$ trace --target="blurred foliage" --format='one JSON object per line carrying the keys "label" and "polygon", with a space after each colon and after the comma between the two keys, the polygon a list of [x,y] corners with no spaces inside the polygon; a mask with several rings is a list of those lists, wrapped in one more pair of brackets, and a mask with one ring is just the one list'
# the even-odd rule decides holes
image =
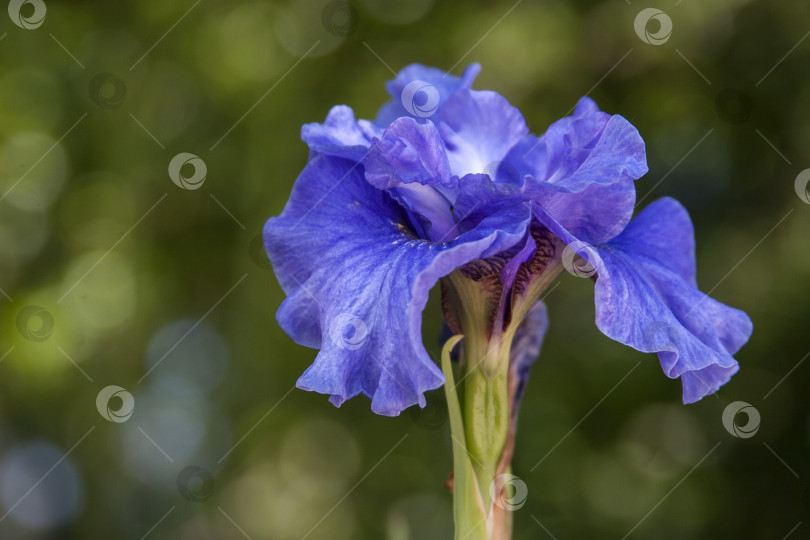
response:
{"label": "blurred foliage", "polygon": [[[258,240],[264,220],[280,212],[308,153],[298,137],[301,123],[321,121],[333,104],[346,103],[368,119],[386,99],[383,82],[414,61],[458,72],[475,60],[484,66],[476,87],[497,90],[521,109],[534,133],[568,112],[584,93],[634,123],[647,141],[650,173],[636,185],[644,204],[668,194],[685,203],[695,221],[699,284],[716,298],[748,312],[756,325],[753,337],[737,356],[743,369],[718,395],[691,406],[680,405],[680,383],[663,377],[657,360],[612,342],[595,330],[591,283],[568,276],[547,298],[552,324],[523,406],[514,470],[528,485],[528,500],[515,515],[516,539],[618,537],[651,538],[770,538],[808,535],[810,429],[806,324],[810,317],[810,209],[794,193],[794,177],[808,166],[805,150],[810,147],[809,4],[735,0],[653,2],[673,19],[672,37],[660,46],[644,43],[635,33],[636,2],[354,0],[351,9],[323,0],[273,2],[46,2],[47,16],[39,28],[23,29],[4,17],[0,47],[0,416],[0,538],[104,538],[443,539],[451,536],[450,495],[443,486],[451,467],[449,432],[440,391],[430,395],[429,406],[394,419],[375,416],[362,396],[335,410],[323,396],[290,389],[316,353],[293,344],[273,321],[283,297]],[[741,399],[761,412],[762,426],[753,438],[733,438],[720,423],[724,406]],[[166,174],[172,156],[192,152],[208,166],[203,187],[180,190]],[[98,411],[95,396],[111,384],[133,394],[136,409],[124,422],[107,421]],[[440,314],[434,297],[425,315],[425,340],[435,357]],[[35,5],[27,3],[21,16],[33,18]]]}

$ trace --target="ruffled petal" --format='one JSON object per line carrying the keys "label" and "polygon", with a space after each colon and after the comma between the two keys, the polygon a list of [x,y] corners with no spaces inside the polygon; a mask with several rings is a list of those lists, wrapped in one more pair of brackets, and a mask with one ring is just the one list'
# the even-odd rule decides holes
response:
{"label": "ruffled petal", "polygon": [[603,124],[604,113],[594,113],[594,115],[572,119],[569,129],[556,128],[552,130],[553,137],[549,137],[549,164],[546,181],[564,186],[571,191],[579,191],[584,187],[595,183],[608,184],[627,178],[634,180],[639,178],[648,172],[645,144],[636,128],[620,115],[612,115]]}
{"label": "ruffled petal", "polygon": [[631,219],[635,201],[634,181],[647,173],[645,144],[635,127],[619,115],[611,116],[599,110],[590,98],[582,98],[575,110],[574,115],[555,122],[542,137],[527,136],[514,147],[504,161],[513,171],[513,176],[526,177],[525,191],[555,219],[580,240],[600,244],[619,234]]}
{"label": "ruffled petal", "polygon": [[684,372],[681,376],[683,391],[683,400],[686,404],[695,402],[718,391],[720,387],[730,381],[731,377],[739,371],[739,365],[735,363],[736,364],[726,367],[716,364],[710,365],[702,369]]}
{"label": "ruffled petal", "polygon": [[378,414],[395,415],[411,405],[425,403],[423,393],[444,383],[442,375],[423,347],[421,336],[421,317],[430,289],[439,278],[473,260],[498,254],[522,239],[532,218],[527,208],[515,208],[487,217],[479,226],[448,243],[433,243],[413,236],[406,212],[385,192],[373,187],[363,178],[362,168],[346,160],[316,154],[299,177],[282,215],[267,222],[264,232],[265,245],[279,281],[288,296],[276,313],[280,325],[296,342],[321,349],[314,362],[297,381],[300,388],[329,394],[335,406],[360,393],[372,397],[372,410]]}
{"label": "ruffled petal", "polygon": [[487,173],[494,177],[496,169],[512,148],[516,144],[529,132],[521,112],[497,92],[464,90],[458,92],[444,104],[438,113],[436,121],[445,144],[452,174],[460,177],[467,174]]}
{"label": "ruffled petal", "polygon": [[595,288],[596,324],[606,336],[644,352],[657,352],[664,372],[670,378],[682,377],[684,403],[692,403],[713,392],[728,381],[739,367],[733,356],[752,334],[752,324],[746,313],[720,303],[696,289],[693,229],[686,210],[674,199],[664,198],[650,205],[634,219],[620,236],[601,246],[591,246],[583,243],[542,212],[538,212],[538,218],[589,262],[598,275]]}
{"label": "ruffled petal", "polygon": [[358,161],[364,156],[373,140],[382,134],[382,130],[365,120],[357,121],[351,108],[343,104],[332,108],[323,124],[311,123],[302,126],[301,137],[310,149],[319,153],[337,156]]}
{"label": "ruffled petal", "polygon": [[367,181],[381,189],[388,189],[402,184],[415,182],[451,188],[456,186],[457,180],[451,177],[448,161],[440,135],[433,122],[420,123],[412,118],[403,117],[396,120],[386,129],[379,140],[374,142],[370,151],[364,162]]}
{"label": "ruffled petal", "polygon": [[630,179],[607,185],[594,183],[585,187],[582,191],[570,193],[559,189],[556,185],[548,183],[540,183],[528,189],[532,198],[569,231],[578,238],[591,244],[600,244],[613,238],[621,232],[631,220],[635,201],[635,187]]}
{"label": "ruffled petal", "polygon": [[592,100],[584,98],[577,107],[573,116],[554,123],[543,137],[527,136],[522,138],[488,174],[469,174],[460,179],[458,196],[453,208],[461,229],[474,223],[493,209],[514,204],[515,199],[536,202],[550,216],[578,239],[594,244],[600,244],[618,235],[631,219],[635,201],[634,181],[647,171],[644,143],[636,129],[620,116],[611,116],[599,111]]}
{"label": "ruffled petal", "polygon": [[493,210],[504,208],[522,202],[532,201],[540,206],[561,225],[576,237],[590,243],[599,244],[614,237],[625,228],[631,217],[635,199],[635,189],[631,180],[617,182],[610,185],[593,184],[578,192],[569,193],[557,185],[543,182],[535,183],[528,179],[520,186],[494,181],[486,174],[470,174],[460,179],[458,194],[453,210],[460,231],[472,226]]}
{"label": "ruffled petal", "polygon": [[409,211],[420,237],[437,241],[451,240],[459,235],[452,214],[452,203],[458,178],[450,176],[447,158],[441,139],[435,126],[432,122],[420,123],[412,118],[403,117],[398,119],[386,129],[381,138],[373,143],[363,162],[367,181],[379,189],[388,189],[390,194]]}
{"label": "ruffled petal", "polygon": [[[386,89],[393,99],[381,108],[375,121],[376,125],[384,128],[398,118],[408,116],[418,118],[428,118],[437,112],[447,100],[460,90],[469,89],[481,68],[479,64],[475,63],[467,67],[461,77],[455,77],[441,70],[417,64],[413,64],[406,67],[399,72],[395,79],[386,83]],[[418,84],[418,82],[427,83],[427,86]]]}
{"label": "ruffled petal", "polygon": [[687,210],[677,201],[669,197],[665,197],[654,202],[642,211],[622,234],[608,244],[627,253],[635,252],[655,261],[665,261],[668,268],[693,287],[697,288],[696,271],[694,229]]}

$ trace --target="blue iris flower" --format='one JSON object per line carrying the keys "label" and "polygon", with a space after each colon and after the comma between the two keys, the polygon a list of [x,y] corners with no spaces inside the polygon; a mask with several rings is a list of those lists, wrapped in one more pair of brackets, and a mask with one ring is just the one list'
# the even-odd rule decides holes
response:
{"label": "blue iris flower", "polygon": [[[595,279],[596,325],[606,336],[643,352],[657,352],[665,375],[681,379],[685,404],[717,391],[739,368],[732,355],[749,339],[753,325],[745,313],[717,302],[696,289],[693,228],[686,209],[669,197],[652,203],[631,221],[635,203],[634,181],[647,173],[644,140],[624,117],[602,113],[590,98],[582,98],[571,116],[555,122],[540,138],[530,134],[521,113],[498,93],[471,89],[480,66],[470,65],[460,78],[421,65],[410,65],[386,86],[393,99],[381,108],[375,121],[356,120],[350,107],[335,106],[322,124],[305,124],[301,133],[311,152],[281,215],[269,219],[264,229],[264,244],[286,297],[276,315],[281,328],[298,344],[319,349],[313,364],[298,378],[297,387],[330,395],[330,401],[337,406],[360,393],[370,397],[373,412],[394,416],[413,404],[425,405],[424,392],[441,386],[445,378],[422,344],[421,319],[431,288],[453,272],[491,283],[496,299],[486,331],[498,336],[511,324],[521,324],[513,351],[516,390],[519,394],[545,329],[545,308],[537,303],[539,286],[555,267]],[[445,310],[451,329],[459,326],[451,310]]]}

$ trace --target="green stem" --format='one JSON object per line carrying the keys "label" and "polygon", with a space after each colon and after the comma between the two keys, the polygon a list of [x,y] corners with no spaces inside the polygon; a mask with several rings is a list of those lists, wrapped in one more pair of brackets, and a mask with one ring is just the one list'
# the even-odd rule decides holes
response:
{"label": "green stem", "polygon": [[455,540],[489,540],[487,516],[475,472],[467,449],[464,425],[450,358],[450,351],[464,336],[458,335],[449,339],[442,350],[442,369],[445,376],[445,392],[450,422],[454,462],[453,499],[454,505]]}

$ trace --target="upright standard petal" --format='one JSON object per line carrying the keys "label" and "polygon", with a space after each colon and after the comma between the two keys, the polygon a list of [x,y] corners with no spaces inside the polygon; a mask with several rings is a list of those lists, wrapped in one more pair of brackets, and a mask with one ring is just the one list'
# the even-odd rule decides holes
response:
{"label": "upright standard petal", "polygon": [[513,147],[529,132],[521,112],[497,92],[465,90],[458,92],[449,99],[438,112],[436,121],[445,144],[452,174],[461,177],[468,174],[486,173],[495,178],[495,171]]}
{"label": "upright standard petal", "polygon": [[329,394],[335,406],[360,393],[372,398],[372,410],[378,414],[395,415],[413,404],[425,404],[423,393],[444,383],[441,372],[427,354],[421,340],[421,317],[430,289],[438,279],[470,261],[502,252],[523,238],[532,217],[526,207],[515,207],[491,216],[451,242],[435,243],[415,237],[407,213],[386,193],[366,182],[361,165],[330,156],[315,155],[297,180],[288,203],[280,217],[269,219],[264,230],[265,245],[280,283],[288,296],[276,314],[281,327],[299,344],[321,348],[315,360],[298,381],[299,388]]}
{"label": "upright standard petal", "polygon": [[432,116],[457,92],[470,89],[481,68],[479,64],[475,63],[467,67],[461,77],[453,76],[441,70],[417,64],[412,64],[402,69],[394,79],[386,83],[386,88],[392,99],[381,108],[375,121],[376,125],[384,128],[400,117],[406,117],[427,118]]}
{"label": "upright standard petal", "polygon": [[[343,105],[336,106],[331,109],[324,123],[309,123],[302,127],[301,136],[311,150],[321,153],[343,157],[357,161],[363,157],[374,139],[380,137],[385,129],[398,118],[407,117],[422,119],[433,116],[446,101],[462,90],[469,90],[480,69],[480,65],[472,64],[465,69],[462,77],[452,76],[440,70],[416,64],[412,64],[401,70],[395,79],[388,82],[385,86],[393,99],[383,106],[374,122],[355,118],[354,113],[350,107]],[[415,90],[409,98],[407,89],[409,86]],[[426,105],[432,108],[428,111],[419,107]],[[420,98],[432,103],[419,103]]]}
{"label": "upright standard petal", "polygon": [[557,223],[539,213],[540,219],[593,266],[598,275],[595,287],[596,325],[606,336],[644,352],[657,352],[664,372],[669,378],[682,378],[684,403],[692,403],[717,390],[739,369],[733,356],[748,339],[752,331],[752,324],[746,313],[719,303],[696,288],[693,229],[687,212],[676,200],[665,198],[653,203],[637,216],[619,236],[601,246],[586,246]]}

